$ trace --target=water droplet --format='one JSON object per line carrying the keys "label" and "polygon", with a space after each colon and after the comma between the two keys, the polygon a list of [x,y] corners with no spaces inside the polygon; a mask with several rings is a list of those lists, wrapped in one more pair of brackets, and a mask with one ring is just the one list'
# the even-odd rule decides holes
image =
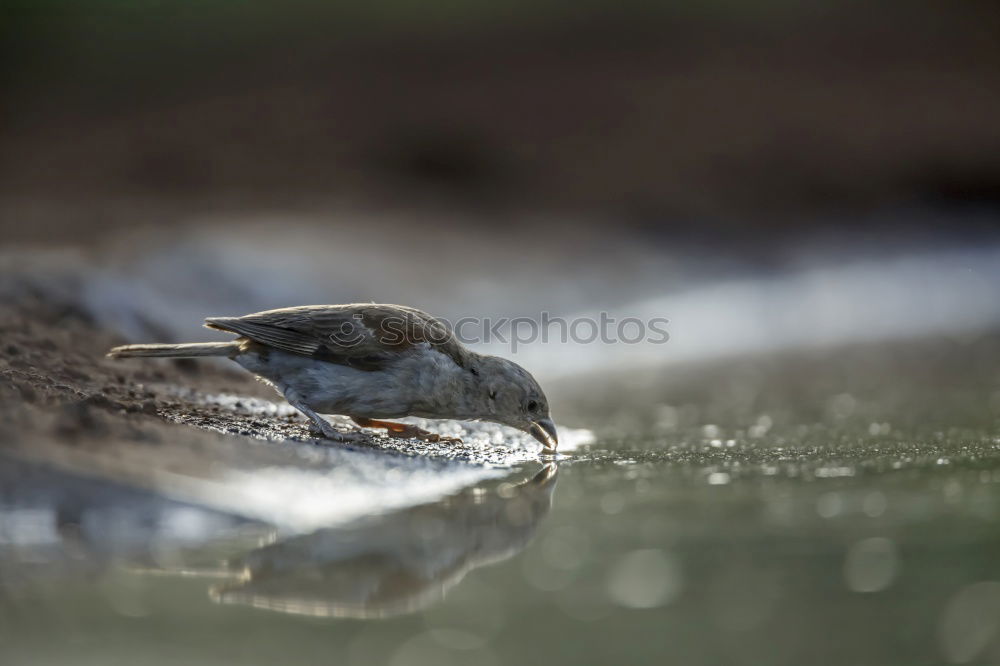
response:
{"label": "water droplet", "polygon": [[948,601],[941,618],[939,626],[939,640],[945,656],[951,663],[967,663],[977,658],[995,639],[1000,628],[1000,583],[993,581],[981,581],[963,588]]}
{"label": "water droplet", "polygon": [[849,417],[854,413],[856,406],[856,401],[854,397],[847,393],[843,393],[835,396],[830,399],[827,405],[827,410],[830,416],[835,419],[845,419]]}
{"label": "water droplet", "polygon": [[711,485],[724,485],[729,483],[731,479],[730,474],[723,472],[713,472],[708,475],[708,483]]}
{"label": "water droplet", "polygon": [[844,574],[848,588],[856,592],[867,593],[880,591],[886,589],[896,577],[898,566],[898,557],[895,544],[889,539],[882,537],[871,537],[860,541],[853,545],[848,552],[844,567]]}
{"label": "water droplet", "polygon": [[682,579],[680,570],[676,562],[660,549],[641,549],[627,554],[614,565],[607,580],[607,591],[610,598],[616,603],[627,608],[646,609],[662,606],[674,600],[680,592]]}
{"label": "water droplet", "polygon": [[849,477],[854,476],[855,471],[852,467],[846,466],[832,466],[830,467],[820,467],[815,470],[814,475],[818,478],[830,478]]}

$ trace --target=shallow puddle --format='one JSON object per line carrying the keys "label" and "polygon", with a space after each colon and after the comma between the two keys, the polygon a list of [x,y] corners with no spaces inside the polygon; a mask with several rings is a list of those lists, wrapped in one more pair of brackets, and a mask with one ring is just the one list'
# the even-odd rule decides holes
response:
{"label": "shallow puddle", "polygon": [[[360,664],[651,663],[655,655],[674,655],[684,663],[964,663],[996,655],[1000,617],[1000,474],[996,473],[1000,444],[986,433],[976,440],[888,445],[877,438],[845,445],[762,440],[729,444],[724,434],[666,446],[655,437],[603,447],[600,440],[548,463],[525,462],[470,484],[441,500],[394,508],[382,496],[395,492],[390,482],[368,485],[369,499],[384,510],[341,515],[329,526],[305,530],[162,499],[153,494],[67,477],[35,466],[5,461],[0,528],[3,634],[0,650],[16,663],[210,663],[215,661]],[[335,505],[340,496],[334,486],[316,495],[316,504]],[[343,502],[356,501],[345,487]]]}

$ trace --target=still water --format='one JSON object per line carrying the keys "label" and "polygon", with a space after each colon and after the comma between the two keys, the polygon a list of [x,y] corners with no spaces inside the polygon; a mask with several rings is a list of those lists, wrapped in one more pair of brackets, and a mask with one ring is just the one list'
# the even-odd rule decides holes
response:
{"label": "still water", "polygon": [[[174,395],[160,386],[157,399],[185,399],[178,409],[157,409],[158,446],[122,442],[83,450],[73,439],[59,451],[61,458],[93,461],[140,478],[172,458],[191,461],[183,492],[158,492],[0,456],[0,664],[335,664],[339,666],[438,666],[662,664],[885,665],[1000,663],[1000,351],[996,248],[892,262],[811,262],[809,270],[762,278],[663,280],[721,268],[699,256],[657,257],[638,247],[626,266],[577,261],[554,271],[551,251],[526,264],[565,274],[563,292],[527,272],[510,275],[508,253],[497,252],[494,265],[452,266],[454,274],[484,274],[482,282],[457,282],[433,265],[422,281],[412,279],[410,263],[389,261],[382,238],[331,261],[331,238],[313,255],[259,234],[256,246],[233,250],[232,233],[223,230],[185,246],[163,248],[128,265],[70,275],[91,318],[135,342],[168,330],[179,340],[202,340],[201,317],[306,302],[368,300],[370,292],[350,288],[349,260],[378,264],[397,301],[418,303],[444,316],[479,311],[487,284],[511,284],[489,299],[501,313],[535,312],[549,300],[564,304],[558,314],[588,313],[589,302],[633,304],[623,314],[667,314],[672,318],[670,346],[525,347],[523,360],[544,382],[559,423],[593,431],[551,459],[499,447],[507,435],[482,432],[478,458],[467,460],[285,442],[290,407],[245,396]],[[252,280],[271,261],[283,281]],[[20,453],[42,451],[45,440],[22,445]],[[181,374],[177,392],[198,378]],[[45,416],[40,408],[18,423]]]}
{"label": "still water", "polygon": [[685,663],[856,664],[990,663],[1000,658],[1000,438],[990,431],[966,432],[959,437],[893,438],[880,427],[853,434],[798,429],[798,438],[759,430],[749,433],[705,426],[595,441],[553,460],[522,462],[437,501],[364,516],[327,528],[287,533],[271,525],[6,459],[0,496],[0,654],[5,664],[314,664],[376,665]]}

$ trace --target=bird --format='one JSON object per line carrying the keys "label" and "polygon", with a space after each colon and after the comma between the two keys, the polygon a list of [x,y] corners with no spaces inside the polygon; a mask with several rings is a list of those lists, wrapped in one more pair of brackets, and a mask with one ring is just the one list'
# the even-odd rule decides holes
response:
{"label": "bird", "polygon": [[335,305],[309,305],[263,311],[236,317],[206,317],[204,326],[239,336],[226,342],[131,344],[112,348],[106,355],[111,358],[155,357],[176,358],[226,356],[280,392],[291,405],[309,419],[322,436],[338,442],[359,441],[360,433],[339,431],[320,414],[347,416],[361,427],[384,428],[391,438],[414,438],[431,442],[461,442],[408,424],[385,420],[412,416],[425,418],[490,421],[524,431],[540,442],[546,452],[556,452],[559,437],[543,390],[528,371],[509,359],[475,352],[465,347],[444,322],[419,309],[393,304],[356,303]]}
{"label": "bird", "polygon": [[[550,510],[558,473],[556,462],[547,462],[533,477],[519,483],[506,482],[505,492],[485,492],[478,484],[437,502],[418,506],[268,542],[247,553],[235,553],[226,564],[226,571],[236,574],[209,589],[210,598],[216,603],[247,605],[266,610],[316,616],[366,619],[395,617],[420,611],[438,602],[472,570],[509,559],[527,547]],[[427,533],[413,526],[435,524],[435,547],[427,547]],[[146,570],[152,573],[170,573],[170,569],[162,566]],[[184,562],[183,572],[192,573],[191,562]],[[220,573],[216,563],[211,572]]]}

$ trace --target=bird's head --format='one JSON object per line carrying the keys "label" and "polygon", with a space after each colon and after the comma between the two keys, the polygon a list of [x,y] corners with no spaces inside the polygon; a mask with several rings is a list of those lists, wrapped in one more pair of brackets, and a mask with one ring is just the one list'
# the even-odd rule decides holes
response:
{"label": "bird's head", "polygon": [[477,418],[513,427],[530,434],[548,450],[554,451],[559,443],[556,428],[550,417],[547,399],[535,379],[520,365],[503,358],[483,355],[478,357],[470,368],[470,373],[473,379],[473,399]]}

